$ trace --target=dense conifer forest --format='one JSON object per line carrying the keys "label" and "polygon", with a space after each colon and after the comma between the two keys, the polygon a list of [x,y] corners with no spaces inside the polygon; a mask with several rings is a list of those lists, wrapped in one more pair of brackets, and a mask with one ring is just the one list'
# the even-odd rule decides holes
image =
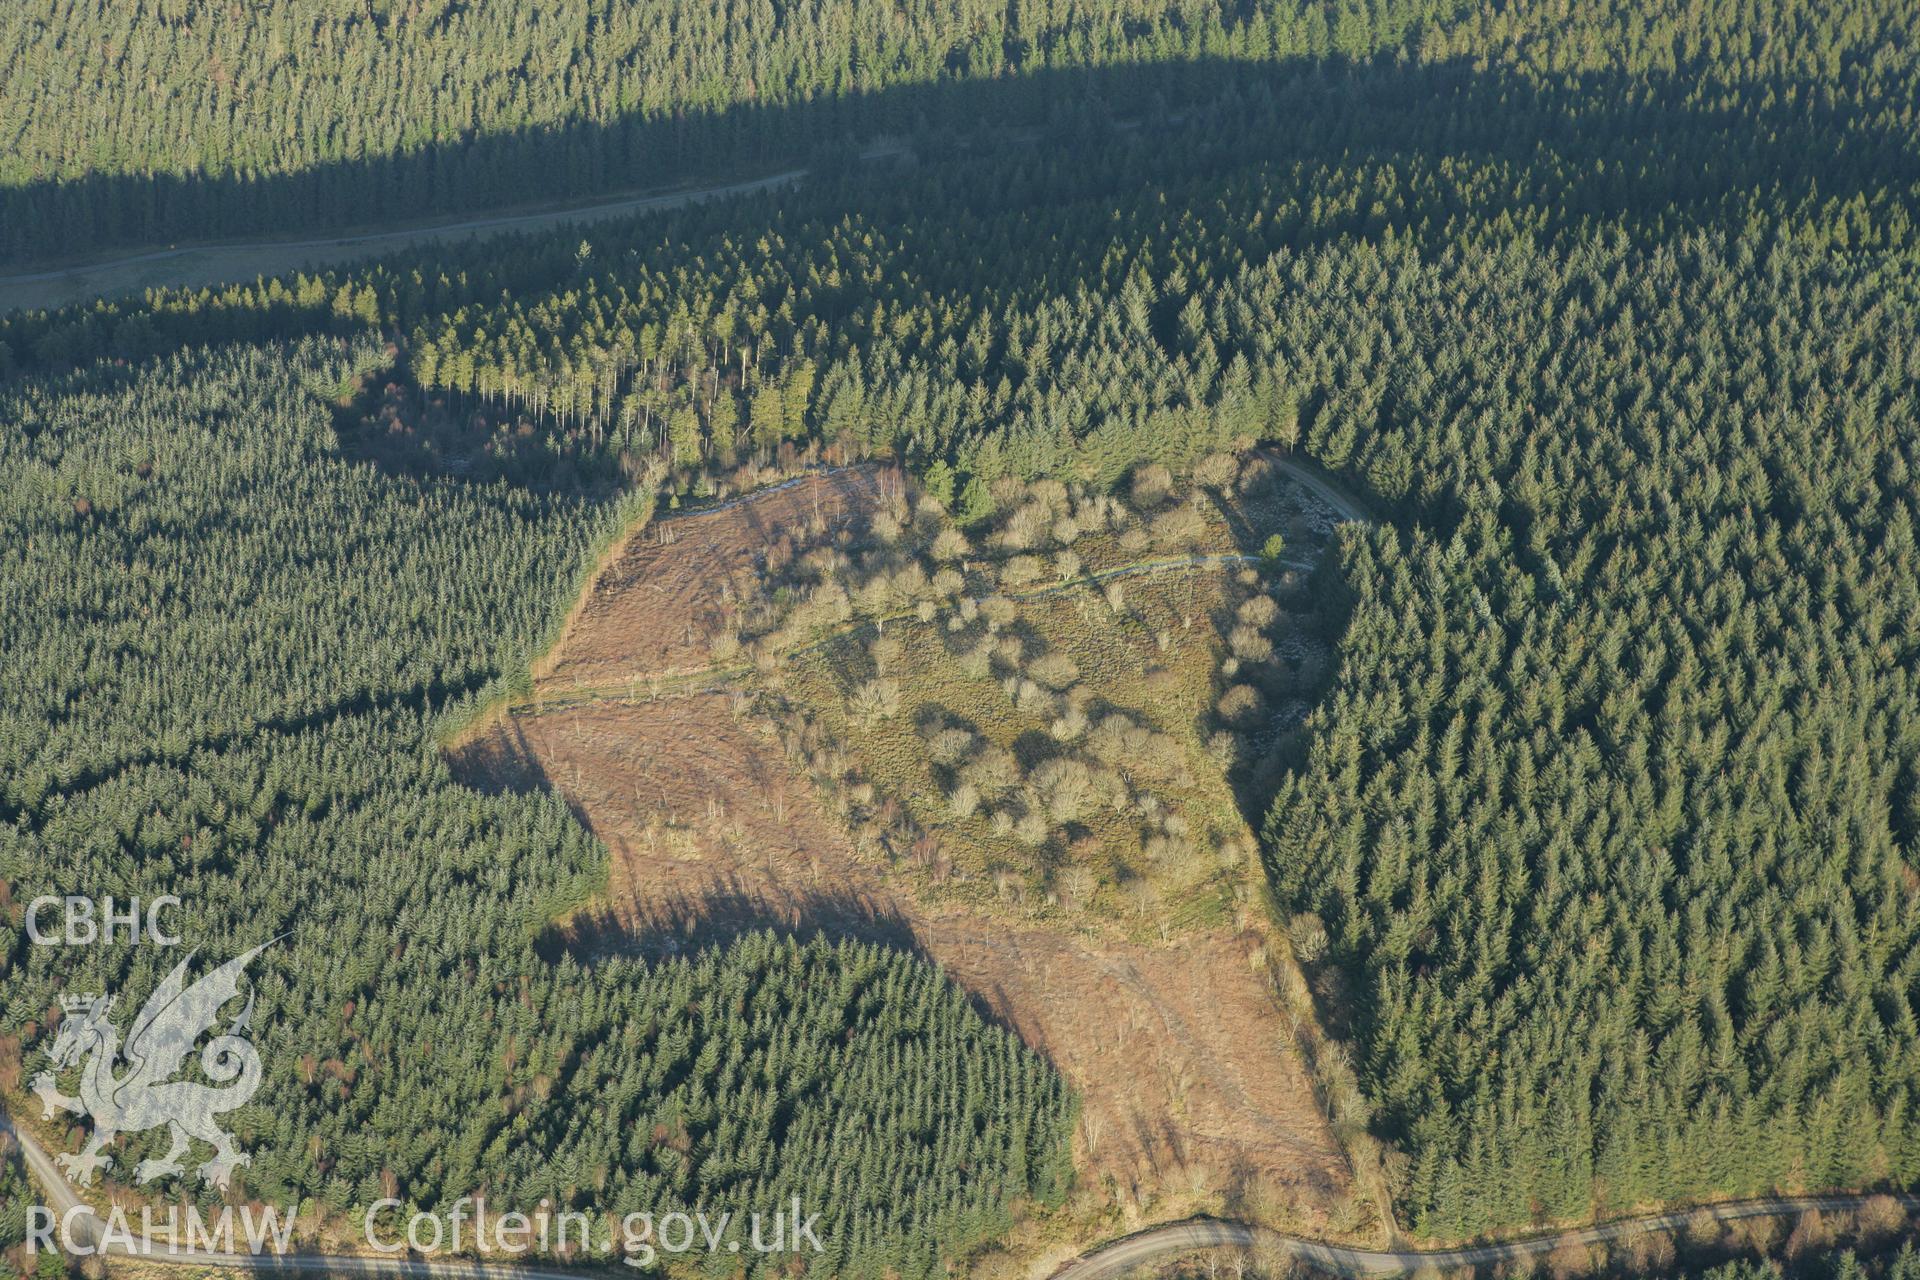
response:
{"label": "dense conifer forest", "polygon": [[1782,1264],[1755,1259],[1743,1259],[1694,1272],[1703,1280],[1911,1280],[1920,1275],[1920,1257],[1910,1243],[1892,1252],[1864,1255],[1854,1250],[1816,1251],[1801,1255]]}
{"label": "dense conifer forest", "polygon": [[15,1271],[7,1256],[24,1241],[28,1224],[27,1215],[32,1199],[17,1145],[9,1138],[0,1138],[0,1276],[10,1276]]}
{"label": "dense conifer forest", "polygon": [[[739,1012],[675,1053],[743,1053],[745,1080],[791,1035],[826,1055],[844,1029],[907,1046],[918,1100],[823,1071],[795,1104],[919,1135],[936,1195],[907,1209],[873,1199],[874,1260],[934,1214],[987,1231],[1013,1195],[1057,1189],[1067,1103],[1051,1075],[904,960],[765,940],[682,966],[544,967],[530,950],[545,921],[593,891],[599,854],[559,805],[456,791],[427,743],[435,716],[522,663],[565,577],[617,517],[612,491],[697,497],[730,462],[804,441],[901,456],[967,522],[991,515],[1002,476],[1102,482],[1256,440],[1299,451],[1372,495],[1382,522],[1346,533],[1320,578],[1342,659],[1271,795],[1264,852],[1281,913],[1327,931],[1320,1011],[1351,1040],[1406,1225],[1450,1237],[1695,1198],[1920,1181],[1920,901],[1920,552],[1920,245],[1920,14],[1896,0],[1568,0],[1535,5],[1326,6],[1077,22],[1046,10],[901,19],[888,56],[854,52],[866,17],[835,17],[841,73],[796,34],[752,105],[805,144],[892,131],[912,139],[912,161],[825,165],[800,189],[625,224],[0,321],[7,451],[9,664],[0,837],[15,865],[113,865],[137,884],[187,876],[236,919],[265,885],[313,881],[294,847],[330,850],[311,892],[336,941],[325,991],[282,991],[311,1104],[258,1175],[351,1203],[392,1175],[424,1199],[468,1190],[480,1166],[538,1179],[516,1153],[565,1134],[575,1197],[677,1177],[671,1141],[623,1154],[562,1081],[605,1078],[666,1130],[698,1109],[633,1062],[595,1066],[584,1046],[615,1025],[648,1044],[651,1011],[739,973],[801,973],[779,1036]],[[397,112],[372,113],[379,140],[316,129],[274,175],[236,139],[185,162],[168,143],[226,100],[211,89],[107,126],[35,117],[9,194],[14,254],[44,253],[51,225],[110,240],[153,236],[177,206],[114,204],[164,152],[185,200],[213,199],[226,175],[261,175],[219,207],[279,224],[277,198],[338,221],[326,166],[344,156],[446,157]],[[611,122],[721,129],[737,104],[690,63],[661,67],[654,98],[559,93],[620,61],[561,41],[538,76],[436,80],[477,130]],[[345,6],[340,48],[423,50],[366,81],[396,95],[470,11]],[[377,367],[395,395],[341,427],[346,449],[407,442],[403,478],[341,462],[307,391]],[[411,1038],[458,1054],[459,1104],[362,1079],[429,1070],[400,1051]],[[427,182],[395,161],[395,210],[456,206],[501,188]],[[857,1155],[793,1146],[755,1177],[805,1179]],[[137,9],[154,44],[191,67],[201,28]],[[440,1002],[403,1014],[371,996],[412,965]],[[403,943],[343,907],[370,893],[432,939]],[[5,1031],[43,1016],[51,972],[11,987]],[[493,1020],[557,1017],[505,1063]],[[810,1004],[825,981],[914,997]],[[593,159],[554,190],[626,181]],[[957,64],[948,19],[988,33]],[[373,877],[368,850],[424,852]],[[512,185],[525,158],[503,153],[485,181]],[[156,501],[141,467],[186,486]],[[298,1154],[324,1132],[333,1165]],[[245,564],[207,581],[193,563]]]}
{"label": "dense conifer forest", "polygon": [[15,121],[0,169],[0,257],[58,256],[88,246],[356,224],[523,200],[530,189],[552,198],[663,183],[742,164],[763,163],[944,122],[978,123],[979,95],[964,91],[999,77],[1055,69],[1077,73],[1070,84],[1030,79],[1026,92],[990,95],[999,119],[1030,124],[1085,90],[1084,72],[1210,55],[1267,59],[1362,53],[1401,42],[1439,7],[1425,0],[1382,0],[1335,9],[1297,0],[1170,6],[1159,0],[1113,4],[873,3],[715,5],[701,0],[554,0],[473,6],[445,1],[280,0],[238,9],[204,0],[38,0],[0,12],[0,118]]}
{"label": "dense conifer forest", "polygon": [[[584,966],[541,945],[552,921],[602,886],[606,855],[555,797],[481,794],[453,783],[436,741],[447,720],[525,663],[593,543],[645,499],[598,503],[518,488],[394,477],[341,455],[325,400],[381,357],[377,345],[319,337],[293,347],[228,348],[14,384],[0,394],[0,526],[10,553],[0,579],[8,694],[0,710],[0,873],[16,903],[79,886],[182,898],[179,933],[198,946],[286,939],[256,965],[268,1082],[236,1129],[253,1154],[246,1189],[261,1201],[342,1211],[393,1194],[426,1206],[481,1192],[496,1204],[660,1213],[675,1205],[767,1214],[796,1195],[820,1217],[829,1273],[934,1275],[950,1252],[1002,1229],[1014,1201],[1060,1190],[1071,1102],[1049,1068],[922,961],[864,944],[749,937],[723,949],[654,965],[612,956]],[[149,990],[179,956],[164,949],[27,947],[13,913],[0,1027],[12,1082],[62,990]]]}
{"label": "dense conifer forest", "polygon": [[1251,77],[1462,59],[1515,67],[1588,107],[1648,114],[1673,110],[1678,99],[1737,120],[1761,114],[1795,123],[1781,139],[1842,136],[1854,166],[1874,164],[1872,137],[1914,128],[1910,54],[1898,54],[1904,17],[1884,0],[1815,3],[1470,3],[1466,0],[1282,0],[1106,3],[848,3],[715,5],[702,0],[535,0],[513,4],[461,4],[446,0],[280,0],[237,7],[213,0],[24,0],[0,12],[0,261],[85,256],[105,246],[324,229],[645,186],[860,148],[883,136],[943,136],[993,123],[1022,129],[1085,116],[1158,120],[1216,94],[1225,62]]}

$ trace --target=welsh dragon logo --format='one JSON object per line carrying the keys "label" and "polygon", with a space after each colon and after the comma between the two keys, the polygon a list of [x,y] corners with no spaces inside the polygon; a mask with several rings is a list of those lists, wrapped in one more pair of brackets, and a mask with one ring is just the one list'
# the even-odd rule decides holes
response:
{"label": "welsh dragon logo", "polygon": [[192,1138],[214,1147],[214,1157],[196,1170],[204,1183],[226,1189],[234,1169],[251,1162],[215,1118],[247,1103],[263,1079],[260,1055],[247,1036],[254,1001],[251,992],[241,1013],[201,1051],[200,1064],[205,1076],[220,1087],[171,1078],[180,1073],[200,1036],[214,1025],[222,1007],[238,996],[241,973],[269,942],[244,953],[188,985],[185,974],[196,953],[189,953],[149,997],[123,1042],[110,1017],[116,996],[61,996],[64,1015],[49,1055],[57,1072],[83,1062],[77,1099],[59,1093],[54,1072],[42,1072],[31,1084],[50,1120],[58,1110],[92,1118],[93,1136],[83,1151],[54,1158],[81,1186],[92,1183],[96,1171],[113,1163],[104,1150],[119,1135],[169,1126],[171,1143],[165,1157],[141,1161],[134,1172],[141,1184],[182,1173]]}

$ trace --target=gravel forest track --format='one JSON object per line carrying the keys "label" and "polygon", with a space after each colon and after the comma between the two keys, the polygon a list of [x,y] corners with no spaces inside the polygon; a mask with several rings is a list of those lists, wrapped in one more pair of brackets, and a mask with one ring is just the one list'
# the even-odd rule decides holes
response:
{"label": "gravel forest track", "polygon": [[[1565,1245],[1594,1246],[1645,1232],[1678,1232],[1703,1211],[1720,1224],[1761,1217],[1786,1217],[1809,1211],[1836,1213],[1859,1209],[1875,1198],[1858,1194],[1772,1198],[1708,1205],[1477,1245],[1427,1250],[1367,1250],[1302,1239],[1244,1223],[1211,1219],[1194,1219],[1147,1229],[1084,1254],[1052,1273],[1051,1280],[1114,1280],[1155,1262],[1210,1248],[1252,1249],[1271,1253],[1348,1280],[1405,1275],[1424,1267],[1440,1271],[1542,1257]],[[1920,1196],[1901,1194],[1888,1197],[1910,1211],[1920,1207]]]}
{"label": "gravel forest track", "polygon": [[[514,1264],[493,1264],[464,1259],[431,1259],[307,1253],[257,1254],[179,1247],[172,1242],[139,1235],[124,1240],[117,1234],[100,1250],[108,1256],[161,1264],[253,1272],[408,1277],[418,1280],[580,1280],[587,1271]],[[61,1222],[71,1221],[73,1242],[92,1248],[101,1247],[106,1225],[89,1204],[80,1198],[46,1152],[30,1134],[13,1126],[4,1109],[0,1109],[0,1134],[12,1134],[20,1147],[26,1166],[46,1194],[47,1204]]]}
{"label": "gravel forest track", "polygon": [[[1860,1209],[1876,1198],[1859,1194],[1768,1198],[1679,1210],[1485,1244],[1429,1250],[1367,1250],[1309,1240],[1242,1223],[1202,1218],[1147,1229],[1083,1254],[1053,1272],[1050,1280],[1116,1280],[1157,1262],[1210,1248],[1259,1249],[1347,1280],[1409,1275],[1423,1268],[1443,1270],[1541,1257],[1569,1243],[1590,1247],[1645,1232],[1678,1232],[1703,1211],[1720,1224],[1761,1217],[1786,1217],[1809,1211],[1840,1213]],[[302,1253],[257,1255],[175,1247],[170,1243],[137,1236],[130,1242],[113,1241],[106,1253],[150,1263],[280,1273],[415,1277],[419,1280],[579,1280],[586,1270],[458,1259],[424,1259]],[[30,1171],[40,1183],[55,1214],[82,1213],[79,1236],[98,1242],[104,1225],[60,1173],[47,1153],[30,1134],[14,1128],[0,1109],[0,1134],[14,1134]],[[1901,1194],[1888,1197],[1910,1212],[1920,1207],[1920,1196]]]}
{"label": "gravel forest track", "polygon": [[182,245],[95,262],[89,262],[0,277],[0,311],[63,306],[97,297],[111,297],[151,288],[190,288],[320,268],[435,242],[449,244],[498,234],[547,230],[570,224],[581,225],[735,195],[775,189],[798,182],[807,171],[794,169],[746,181],[648,194],[629,193],[593,204],[547,210],[527,210],[469,219],[306,239]]}
{"label": "gravel forest track", "polygon": [[[794,168],[750,179],[685,188],[621,193],[588,202],[543,208],[523,208],[449,221],[415,221],[352,233],[304,238],[194,243],[0,276],[0,314],[17,309],[51,308],[153,288],[194,288],[320,268],[433,243],[450,244],[505,233],[532,233],[573,225],[579,226],[721,198],[783,188],[803,181],[809,170]],[[906,154],[904,145],[882,141],[861,151],[860,160],[868,161]]]}
{"label": "gravel forest track", "polygon": [[[754,674],[748,664],[688,666],[636,674],[620,682],[583,683],[558,691],[543,691],[509,705],[508,711],[553,711],[600,701],[632,701],[644,694],[649,698],[707,691]],[[1003,594],[1013,601],[1035,600],[1121,578],[1174,571],[1218,569],[1262,561],[1262,557],[1244,554],[1216,554],[1130,563],[1032,589]],[[812,652],[880,623],[913,617],[910,611],[899,611],[878,619],[868,618],[840,626],[806,644],[782,651],[790,657]],[[1311,568],[1309,562],[1281,561],[1291,569]]]}

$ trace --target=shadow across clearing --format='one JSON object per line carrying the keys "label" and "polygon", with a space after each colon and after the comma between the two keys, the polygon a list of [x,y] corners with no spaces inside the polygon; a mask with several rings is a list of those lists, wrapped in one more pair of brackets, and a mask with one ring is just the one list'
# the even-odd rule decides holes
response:
{"label": "shadow across clearing", "polygon": [[616,907],[600,904],[586,908],[546,931],[535,945],[549,962],[566,952],[588,961],[611,955],[674,956],[725,945],[749,934],[768,933],[800,939],[850,937],[911,952],[928,959],[909,922],[890,905],[851,891],[829,888],[790,894],[777,902],[738,881],[697,895],[680,892],[644,904]]}
{"label": "shadow across clearing", "polygon": [[[680,889],[595,899],[546,928],[535,943],[540,954],[551,963],[567,953],[586,962],[616,954],[661,958],[723,945],[750,934],[769,933],[801,939],[851,937],[913,952],[927,959],[910,923],[886,899],[835,884],[802,886],[787,878],[762,883],[735,871],[716,874],[704,867],[709,879],[696,893]],[[446,754],[450,768],[459,783],[490,794],[548,791],[566,803],[575,820],[617,855],[622,833],[599,829],[588,809],[554,779],[516,717],[509,717],[491,732]]]}

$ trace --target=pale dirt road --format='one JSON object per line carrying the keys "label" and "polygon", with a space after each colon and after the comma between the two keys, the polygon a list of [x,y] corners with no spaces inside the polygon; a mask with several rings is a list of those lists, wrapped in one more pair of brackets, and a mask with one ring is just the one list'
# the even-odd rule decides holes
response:
{"label": "pale dirt road", "polygon": [[51,308],[99,297],[110,297],[152,288],[196,287],[319,268],[429,243],[454,244],[500,233],[541,231],[569,224],[584,226],[637,213],[669,209],[704,200],[751,193],[790,185],[804,176],[805,170],[795,169],[748,181],[644,196],[625,195],[609,201],[574,208],[496,215],[454,222],[315,239],[184,246],[47,271],[0,277],[0,314],[17,309]]}
{"label": "pale dirt road", "polygon": [[[625,193],[599,202],[567,207],[486,215],[452,222],[415,224],[348,235],[174,247],[49,270],[0,276],[0,312],[57,307],[98,297],[110,297],[153,288],[197,287],[320,268],[430,243],[453,244],[503,233],[540,231],[568,225],[584,226],[645,212],[667,210],[702,201],[777,189],[798,183],[808,171],[796,168],[749,180],[647,194]],[[866,149],[859,158],[871,160],[905,154],[904,146],[884,142]]]}
{"label": "pale dirt road", "polygon": [[[1151,1228],[1084,1254],[1054,1272],[1051,1280],[1116,1280],[1160,1261],[1209,1248],[1259,1249],[1304,1263],[1324,1273],[1353,1280],[1408,1275],[1425,1266],[1444,1270],[1543,1256],[1568,1242],[1589,1246],[1646,1231],[1681,1231],[1699,1210],[1678,1210],[1579,1229],[1475,1246],[1437,1250],[1372,1251],[1312,1241],[1237,1222],[1198,1219]],[[590,1270],[450,1259],[424,1259],[312,1254],[258,1255],[174,1248],[170,1243],[137,1237],[130,1243],[114,1242],[108,1253],[158,1263],[275,1273],[323,1273],[363,1276],[403,1276],[423,1280],[578,1280]],[[19,1143],[27,1165],[58,1215],[80,1210],[84,1215],[86,1239],[98,1240],[101,1225],[32,1136],[14,1128],[0,1110],[0,1133],[11,1132]],[[1833,1214],[1861,1208],[1871,1197],[1853,1195],[1772,1198],[1704,1207],[1719,1222],[1794,1215],[1810,1210]],[[1911,1212],[1920,1206],[1920,1196],[1898,1195],[1890,1197]]]}
{"label": "pale dirt road", "polygon": [[[268,1273],[316,1273],[377,1277],[409,1277],[415,1280],[582,1280],[596,1270],[513,1264],[488,1264],[465,1259],[429,1259],[300,1253],[259,1255],[177,1247],[170,1242],[142,1236],[136,1231],[129,1241],[116,1236],[104,1248],[108,1255],[156,1263]],[[81,1199],[47,1153],[30,1134],[13,1126],[4,1110],[0,1108],[0,1133],[11,1133],[20,1146],[24,1160],[58,1220],[75,1214],[70,1231],[75,1242],[90,1247],[101,1241],[104,1224],[91,1207]]]}
{"label": "pale dirt road", "polygon": [[1370,519],[1360,499],[1316,468],[1303,464],[1294,455],[1273,456],[1273,461],[1278,468],[1336,512],[1344,521],[1364,523]]}
{"label": "pale dirt road", "polygon": [[[1325,1274],[1357,1280],[1409,1274],[1425,1266],[1441,1271],[1544,1256],[1567,1243],[1589,1246],[1644,1232],[1670,1232],[1684,1229],[1698,1210],[1690,1209],[1615,1221],[1584,1228],[1480,1245],[1438,1250],[1372,1251],[1305,1240],[1248,1224],[1199,1218],[1149,1229],[1089,1252],[1053,1272],[1051,1280],[1114,1280],[1175,1256],[1212,1248],[1257,1249],[1306,1264]],[[1853,1195],[1780,1197],[1703,1207],[1719,1223],[1759,1217],[1785,1217],[1812,1210],[1830,1214],[1861,1208],[1871,1197]],[[1910,1211],[1920,1207],[1920,1196],[1898,1195],[1890,1197]]]}

